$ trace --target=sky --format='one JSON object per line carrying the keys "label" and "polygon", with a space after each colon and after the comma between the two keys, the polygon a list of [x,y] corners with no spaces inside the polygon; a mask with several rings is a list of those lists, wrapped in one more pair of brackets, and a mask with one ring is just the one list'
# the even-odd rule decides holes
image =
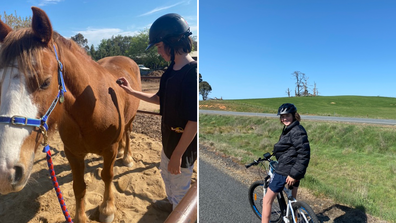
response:
{"label": "sky", "polygon": [[213,1],[199,0],[199,72],[213,89],[208,98],[239,99],[287,97],[288,88],[294,97],[295,80],[291,74],[295,71],[300,71],[307,76],[311,93],[315,82],[320,96],[352,95],[396,97],[396,1],[390,0],[264,0],[237,1],[219,0]]}
{"label": "sky", "polygon": [[194,36],[198,36],[197,1],[198,0],[147,0],[143,1],[125,0],[29,0],[13,0],[1,5],[1,15],[10,14],[16,15],[25,18],[32,15],[31,7],[35,6],[40,8],[46,12],[50,19],[54,30],[63,36],[69,38],[81,32],[88,41],[89,47],[93,44],[96,48],[100,43],[102,39],[108,39],[114,36],[120,35],[125,36],[133,36],[144,30],[149,29],[152,23],[159,17],[168,13],[178,13],[187,21]]}

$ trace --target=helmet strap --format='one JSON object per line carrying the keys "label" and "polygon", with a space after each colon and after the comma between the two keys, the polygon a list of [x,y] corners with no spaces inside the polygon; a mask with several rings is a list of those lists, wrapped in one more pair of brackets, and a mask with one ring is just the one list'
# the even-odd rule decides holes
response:
{"label": "helmet strap", "polygon": [[172,47],[170,52],[171,56],[171,62],[174,62],[175,60],[175,53],[173,48]]}

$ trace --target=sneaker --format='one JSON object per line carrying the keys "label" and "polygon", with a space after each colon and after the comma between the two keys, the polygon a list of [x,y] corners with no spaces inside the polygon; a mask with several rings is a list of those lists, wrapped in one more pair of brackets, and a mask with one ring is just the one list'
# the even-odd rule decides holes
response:
{"label": "sneaker", "polygon": [[157,200],[159,201],[154,201],[153,206],[155,208],[158,210],[170,213],[173,211],[173,205],[167,200]]}

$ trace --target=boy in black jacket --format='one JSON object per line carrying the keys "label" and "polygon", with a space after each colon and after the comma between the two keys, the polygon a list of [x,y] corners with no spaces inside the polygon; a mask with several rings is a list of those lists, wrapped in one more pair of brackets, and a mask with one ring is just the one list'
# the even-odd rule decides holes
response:
{"label": "boy in black jacket", "polygon": [[279,141],[275,144],[273,153],[278,161],[278,166],[276,169],[263,200],[263,208],[262,223],[268,223],[269,221],[272,204],[277,194],[282,191],[285,184],[293,187],[292,194],[296,199],[299,182],[304,176],[310,160],[310,148],[307,134],[303,126],[300,125],[299,121],[301,120],[296,108],[293,104],[285,103],[280,106],[278,110],[278,115],[280,115],[280,120],[284,127],[281,135]]}

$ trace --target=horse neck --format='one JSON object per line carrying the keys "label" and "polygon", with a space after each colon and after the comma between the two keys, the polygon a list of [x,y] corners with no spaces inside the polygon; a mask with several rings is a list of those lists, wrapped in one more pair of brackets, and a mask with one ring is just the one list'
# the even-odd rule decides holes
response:
{"label": "horse neck", "polygon": [[65,81],[66,89],[71,91],[72,94],[78,94],[82,91],[89,85],[92,83],[92,79],[100,77],[104,73],[106,72],[101,66],[94,61],[87,55],[83,55],[82,52],[76,52],[68,51],[63,53],[64,54],[61,60],[63,64],[64,68],[64,77]]}

